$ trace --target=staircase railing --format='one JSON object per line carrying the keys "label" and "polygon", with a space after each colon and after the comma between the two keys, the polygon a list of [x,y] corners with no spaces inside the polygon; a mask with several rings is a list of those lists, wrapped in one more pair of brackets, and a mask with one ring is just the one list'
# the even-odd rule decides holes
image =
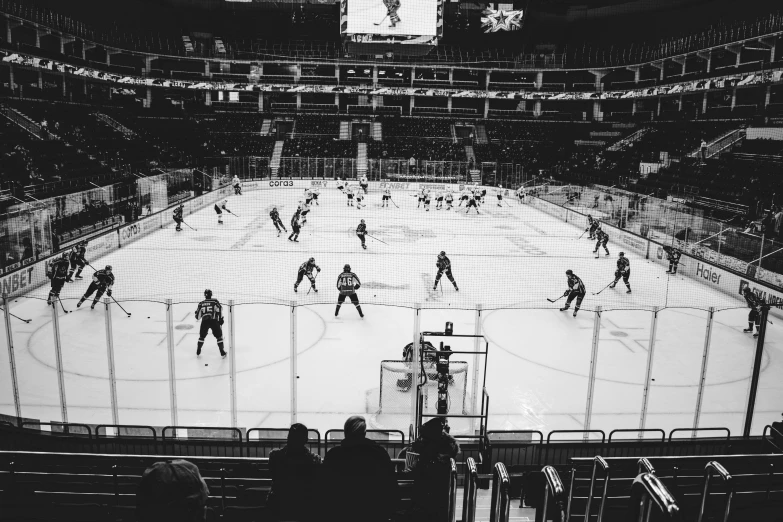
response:
{"label": "staircase railing", "polygon": [[636,477],[633,483],[631,493],[631,502],[632,510],[630,520],[650,520],[653,510],[657,510],[662,518],[677,521],[681,520],[681,515],[680,510],[674,498],[668,490],[663,484],[655,475],[648,473],[643,473]]}

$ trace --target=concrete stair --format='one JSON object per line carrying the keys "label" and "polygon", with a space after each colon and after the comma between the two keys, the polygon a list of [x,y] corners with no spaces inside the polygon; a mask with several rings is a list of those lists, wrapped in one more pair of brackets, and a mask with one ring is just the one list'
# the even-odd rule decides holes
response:
{"label": "concrete stair", "polygon": [[372,127],[372,136],[373,140],[380,141],[382,141],[382,123],[380,122],[373,122]]}
{"label": "concrete stair", "polygon": [[351,140],[350,129],[350,122],[346,121],[340,121],[340,129],[339,140]]}
{"label": "concrete stair", "polygon": [[485,125],[481,124],[482,125],[475,125],[475,136],[474,136],[476,144],[488,144],[489,142],[488,136],[486,130]]}
{"label": "concrete stair", "polygon": [[476,159],[474,150],[472,145],[465,145],[464,147],[468,163],[472,161],[475,166],[476,164]]}
{"label": "concrete stair", "polygon": [[270,167],[271,177],[277,177],[278,172],[281,161],[284,143],[284,140],[277,140],[275,144],[270,162]]}
{"label": "concrete stair", "polygon": [[103,113],[100,112],[96,112],[92,115],[98,120],[104,123],[118,132],[119,132],[128,138],[132,138],[136,137],[136,133],[113,118]]}
{"label": "concrete stair", "polygon": [[367,143],[358,143],[357,162],[357,172],[360,176],[362,175],[366,175],[368,168],[368,164],[367,157],[368,159],[367,148]]}
{"label": "concrete stair", "polygon": [[262,123],[261,132],[260,130],[261,135],[269,135],[272,121],[271,119],[264,119]]}

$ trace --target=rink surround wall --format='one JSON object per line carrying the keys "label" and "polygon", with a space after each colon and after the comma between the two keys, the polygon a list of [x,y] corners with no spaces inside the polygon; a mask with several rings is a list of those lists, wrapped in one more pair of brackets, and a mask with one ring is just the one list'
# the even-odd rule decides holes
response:
{"label": "rink surround wall", "polygon": [[[169,208],[144,217],[134,222],[106,232],[89,240],[85,256],[88,262],[125,246],[173,222],[173,210],[178,205],[174,205]],[[11,298],[25,294],[49,282],[49,278],[46,275],[48,264],[55,258],[63,254],[64,249],[57,253],[23,267],[14,272],[6,275],[0,279],[1,292]],[[183,216],[190,215],[230,194],[231,188],[227,186],[199,196],[181,201],[184,206]],[[96,265],[96,269],[103,268]]]}

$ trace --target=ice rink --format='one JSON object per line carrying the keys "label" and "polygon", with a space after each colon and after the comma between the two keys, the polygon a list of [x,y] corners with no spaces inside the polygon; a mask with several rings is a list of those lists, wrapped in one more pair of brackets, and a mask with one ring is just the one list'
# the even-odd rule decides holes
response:
{"label": "ice rink", "polygon": [[[384,18],[387,13],[387,9],[381,0],[348,0],[348,24],[345,32],[352,34],[409,35],[426,36],[436,36],[437,4],[436,0],[401,0],[399,9],[397,13],[400,20],[393,29],[388,17]],[[373,25],[378,22],[381,25]]]}
{"label": "ice rink", "polygon": [[[208,337],[201,358],[194,356],[199,327],[192,313],[207,287],[225,304],[234,300],[235,345],[230,352],[236,366],[238,426],[247,428],[288,426],[291,420],[291,303],[296,304],[297,382],[297,420],[322,431],[339,427],[350,414],[366,414],[374,426],[407,430],[408,414],[376,414],[381,360],[400,360],[403,346],[413,340],[415,303],[421,307],[421,331],[440,331],[449,320],[458,334],[474,334],[477,305],[481,305],[480,331],[489,342],[486,387],[491,398],[489,429],[573,430],[583,428],[596,307],[601,305],[592,428],[605,430],[639,427],[653,307],[659,306],[646,427],[666,430],[693,426],[709,306],[716,307],[699,426],[724,426],[741,433],[755,346],[754,339],[745,333],[747,310],[743,301],[681,276],[668,276],[662,267],[630,252],[632,295],[622,286],[593,295],[613,279],[618,246],[609,242],[610,256],[593,257],[594,242],[578,238],[584,227],[559,221],[531,206],[511,201],[498,208],[495,196],[489,197],[478,215],[460,209],[423,211],[408,192],[394,192],[397,207],[380,208],[380,193],[370,191],[366,208],[347,207],[344,195],[333,188],[323,189],[296,244],[278,236],[267,213],[276,205],[287,228],[301,189],[257,190],[230,197],[223,226],[210,206],[185,219],[192,229],[174,232],[174,223],[100,259],[88,259],[97,269],[111,263],[117,279],[113,294],[133,316],[127,317],[114,304],[111,309],[120,424],[171,425],[165,299],[172,299],[178,425],[188,426],[230,426],[230,360],[220,358],[213,336]],[[68,315],[58,308],[69,422],[111,424],[105,308],[75,307],[93,272],[87,267],[85,280],[66,285],[62,295]],[[22,416],[47,421],[61,420],[51,307],[45,306],[47,287],[15,300],[11,311],[33,322],[12,322]],[[783,412],[783,322],[773,317],[768,326],[754,428],[757,434]],[[363,283],[358,293],[366,316],[363,320],[349,303],[335,319],[336,277],[347,262]],[[562,296],[569,267],[585,281],[588,294],[576,319],[545,299]],[[0,350],[0,413],[14,415],[7,349]],[[438,291],[432,291],[437,253],[443,250],[449,255],[460,291],[456,292],[445,277]],[[321,269],[314,293],[306,279],[294,294],[293,285],[299,265],[313,255]],[[354,231],[362,217],[374,237],[363,251]],[[411,394],[396,390],[391,399],[403,409]],[[454,341],[452,350],[472,350],[473,341]],[[451,358],[466,361],[474,369],[472,356]],[[468,404],[477,395],[469,388]]]}

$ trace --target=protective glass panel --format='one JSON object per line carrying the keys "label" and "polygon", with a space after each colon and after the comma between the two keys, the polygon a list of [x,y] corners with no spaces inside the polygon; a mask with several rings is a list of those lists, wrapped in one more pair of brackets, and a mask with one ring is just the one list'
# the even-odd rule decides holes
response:
{"label": "protective glass panel", "polygon": [[489,430],[540,430],[544,432],[555,430],[583,430],[586,395],[592,342],[594,313],[582,309],[576,318],[572,316],[573,305],[569,311],[547,310],[494,310],[484,313],[482,332],[490,342],[487,373],[487,386],[490,397],[490,409]]}
{"label": "protective glass panel", "polygon": [[167,426],[171,424],[168,351],[166,317],[166,304],[158,302],[124,301],[121,305],[132,315],[129,317],[116,307],[112,307],[112,319],[119,416],[119,424],[155,426]]}
{"label": "protective glass panel", "polygon": [[[633,310],[602,311],[591,427],[603,430],[607,436],[615,429],[632,429],[638,427],[642,408],[645,379],[649,350],[649,341],[652,312]],[[638,437],[637,433],[627,433],[616,437]],[[647,422],[647,427],[654,428],[658,427]]]}
{"label": "protective glass panel", "polygon": [[282,305],[248,305],[234,306],[235,314],[234,324],[235,330],[233,352],[236,358],[236,379],[238,419],[238,426],[249,428],[285,428],[291,424],[291,389],[290,354],[291,332],[290,325],[291,307]]}
{"label": "protective glass panel", "polygon": [[[0,309],[0,415],[16,416],[14,401],[11,375],[11,368],[10,364],[5,316],[4,312]],[[12,317],[10,321],[19,321]]]}
{"label": "protective glass panel", "polygon": [[[780,377],[783,373],[783,317],[778,310],[774,309],[770,312],[765,335],[764,350],[752,424],[751,435],[760,435],[766,425],[781,421],[781,412],[783,412],[783,382]],[[741,311],[747,316],[747,310]]]}
{"label": "protective glass panel", "polygon": [[678,308],[659,311],[654,352],[654,356],[647,421],[649,427],[659,428],[669,432],[674,428],[692,427],[696,403],[707,316],[707,312],[700,310]]}

